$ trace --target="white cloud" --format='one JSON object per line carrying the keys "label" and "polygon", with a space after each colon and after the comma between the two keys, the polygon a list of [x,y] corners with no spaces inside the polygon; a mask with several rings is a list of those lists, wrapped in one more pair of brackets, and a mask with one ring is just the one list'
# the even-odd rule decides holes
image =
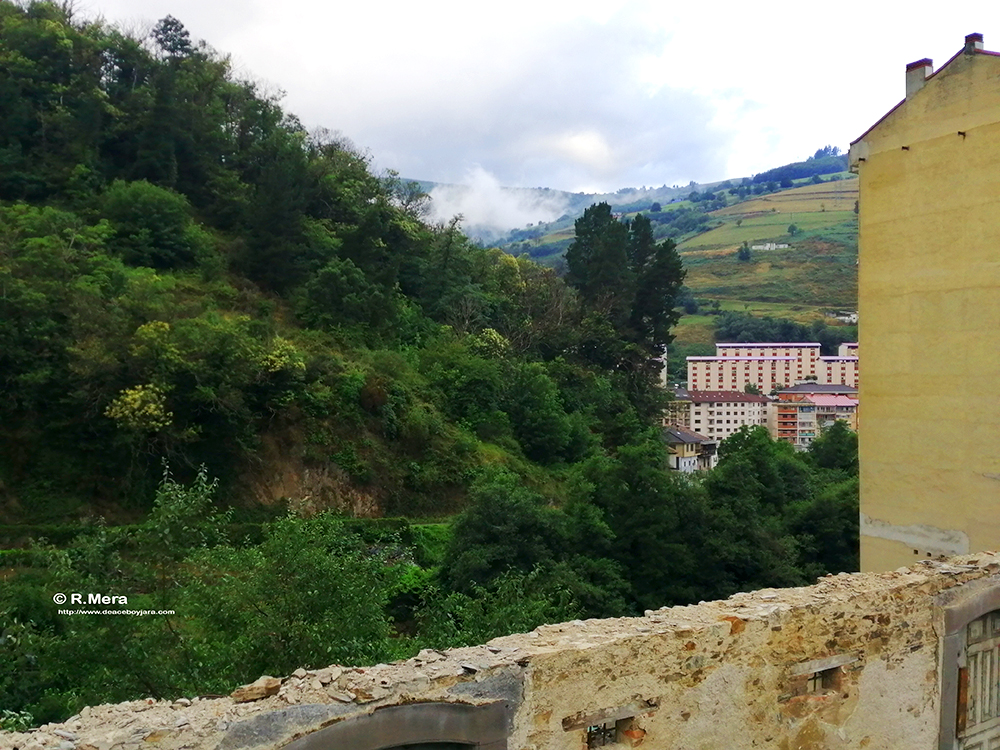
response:
{"label": "white cloud", "polygon": [[807,156],[826,142],[844,147],[902,97],[904,63],[930,55],[939,65],[960,48],[965,33],[983,31],[987,48],[1000,46],[995,6],[980,0],[949,6],[917,0],[900,13],[898,4],[847,1],[833,6],[778,0],[762,4],[720,0],[710,3],[656,3],[646,0],[557,0],[478,4],[448,0],[331,3],[314,0],[91,0],[87,11],[115,19],[178,17],[195,36],[232,55],[238,66],[288,92],[284,104],[310,127],[325,126],[342,132],[373,153],[377,164],[415,178],[457,183],[476,164],[507,185],[610,190],[626,186],[702,182],[752,173]]}
{"label": "white cloud", "polygon": [[431,192],[431,221],[444,223],[459,215],[463,218],[462,225],[469,233],[480,238],[488,239],[501,235],[511,228],[553,221],[566,211],[566,201],[558,195],[541,196],[532,191],[503,188],[495,176],[478,166],[469,171],[460,185],[438,185]]}
{"label": "white cloud", "polygon": [[568,133],[550,138],[546,144],[547,149],[568,159],[572,163],[590,169],[601,175],[613,173],[617,160],[611,148],[602,134],[594,131]]}

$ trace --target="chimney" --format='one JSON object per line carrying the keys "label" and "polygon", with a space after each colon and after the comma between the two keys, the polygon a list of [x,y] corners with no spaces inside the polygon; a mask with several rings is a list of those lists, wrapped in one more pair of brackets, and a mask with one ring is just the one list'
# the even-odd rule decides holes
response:
{"label": "chimney", "polygon": [[925,80],[933,73],[933,64],[931,59],[927,58],[911,63],[906,66],[906,97],[907,99],[923,87]]}
{"label": "chimney", "polygon": [[980,33],[973,33],[965,36],[965,54],[971,55],[978,51],[983,50],[983,35]]}

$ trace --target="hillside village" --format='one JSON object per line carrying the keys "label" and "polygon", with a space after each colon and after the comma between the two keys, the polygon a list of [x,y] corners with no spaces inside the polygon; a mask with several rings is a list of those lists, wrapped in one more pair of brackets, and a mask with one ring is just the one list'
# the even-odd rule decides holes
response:
{"label": "hillside village", "polygon": [[718,444],[744,427],[766,426],[773,439],[789,443],[799,450],[806,450],[824,430],[839,421],[853,431],[858,431],[859,351],[857,342],[841,344],[837,356],[821,356],[819,343],[717,343],[715,356],[687,357],[688,387],[672,389],[673,398],[663,418],[664,435],[671,452],[670,464],[673,469],[686,472],[715,468],[718,460]]}

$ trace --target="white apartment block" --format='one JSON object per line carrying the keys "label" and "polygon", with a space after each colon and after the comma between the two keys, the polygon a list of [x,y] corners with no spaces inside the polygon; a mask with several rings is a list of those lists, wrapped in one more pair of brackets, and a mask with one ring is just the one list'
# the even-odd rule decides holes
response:
{"label": "white apartment block", "polygon": [[820,344],[816,342],[800,343],[716,343],[716,356],[687,357],[687,388],[691,390],[743,391],[747,384],[754,384],[764,393],[810,380],[823,384],[839,384],[857,387],[859,379],[858,370],[857,344],[842,344],[836,357],[820,356]]}
{"label": "white apartment block", "polygon": [[837,356],[820,357],[824,370],[817,382],[827,384],[848,385],[855,388],[859,388],[859,371],[858,367],[859,359],[857,342],[840,344]]}
{"label": "white apartment block", "polygon": [[767,425],[767,405],[770,399],[765,396],[740,392],[702,391],[689,390],[683,395],[683,399],[690,403],[689,429],[695,432],[720,441],[725,439],[744,426]]}

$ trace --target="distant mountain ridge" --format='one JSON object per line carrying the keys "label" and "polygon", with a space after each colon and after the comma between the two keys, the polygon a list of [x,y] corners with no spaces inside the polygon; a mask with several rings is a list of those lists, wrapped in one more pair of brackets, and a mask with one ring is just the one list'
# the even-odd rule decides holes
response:
{"label": "distant mountain ridge", "polygon": [[[655,203],[663,205],[684,201],[694,192],[706,193],[741,185],[759,185],[774,182],[783,187],[782,182],[838,173],[847,170],[846,154],[841,154],[836,147],[826,146],[804,161],[789,163],[757,174],[704,183],[692,181],[683,186],[627,187],[613,192],[597,193],[573,192],[543,187],[528,188],[501,186],[492,176],[485,187],[474,175],[471,184],[443,183],[410,178],[432,199],[431,209],[434,220],[445,222],[460,213],[463,217],[462,227],[465,233],[482,242],[501,246],[557,231],[570,225],[588,206],[607,201],[617,212],[628,213],[647,209]],[[511,221],[504,222],[505,215],[512,217],[530,215],[530,219],[518,223]],[[487,206],[480,208],[479,199],[487,201]],[[545,232],[527,231],[534,228],[544,228]]]}

